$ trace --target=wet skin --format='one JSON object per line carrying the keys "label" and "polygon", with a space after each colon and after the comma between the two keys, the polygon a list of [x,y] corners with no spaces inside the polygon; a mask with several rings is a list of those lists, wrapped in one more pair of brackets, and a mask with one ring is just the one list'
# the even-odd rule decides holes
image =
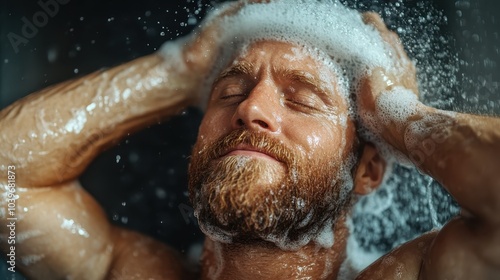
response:
{"label": "wet skin", "polygon": [[[265,133],[293,149],[307,159],[327,158],[336,163],[342,161],[350,150],[355,133],[352,120],[347,121],[348,107],[346,98],[337,93],[336,86],[337,78],[329,69],[306,54],[297,59],[291,60],[295,53],[300,52],[300,47],[285,43],[268,41],[253,44],[247,54],[238,58],[225,69],[214,85],[203,120],[200,126],[197,146],[201,148],[233,130],[242,128],[261,133]],[[230,155],[242,155],[270,160],[269,164],[280,164],[266,155],[243,146],[232,150]]]}
{"label": "wet skin", "polygon": [[[218,28],[216,23],[205,28],[182,52],[189,61],[185,70],[171,65],[157,54],[144,57],[123,65],[45,89],[13,104],[0,112],[1,147],[0,160],[2,183],[7,182],[5,171],[8,165],[16,166],[19,221],[16,225],[17,233],[25,237],[16,244],[17,257],[37,256],[40,260],[30,265],[24,265],[18,260],[17,267],[31,279],[58,279],[70,277],[76,279],[186,279],[192,276],[175,253],[163,244],[140,234],[112,226],[100,206],[80,187],[77,178],[89,163],[100,151],[128,133],[172,115],[198,100],[199,83],[213,63],[205,53],[217,47],[207,34]],[[413,158],[417,166],[440,182],[465,210],[464,214],[451,221],[439,232],[430,233],[403,245],[374,263],[359,275],[357,279],[496,279],[500,273],[500,162],[500,121],[495,118],[445,113],[417,102],[417,112],[397,127],[381,121],[377,101],[388,88],[381,75],[366,76],[362,87],[363,97],[359,100],[360,110],[372,112],[376,122],[385,124],[376,131],[385,141],[409,157],[419,150],[425,151],[426,139],[434,139],[434,152],[421,159]],[[340,160],[339,151],[343,131],[348,144],[353,132],[349,121],[346,130],[331,121],[331,105],[334,101],[340,115],[347,108],[341,99],[316,98],[318,92],[307,87],[309,105],[319,106],[319,111],[307,109],[279,92],[292,81],[278,78],[271,65],[290,65],[299,70],[317,74],[314,62],[296,65],[284,60],[277,51],[288,52],[296,46],[273,42],[258,43],[242,59],[254,63],[249,74],[238,77],[244,80],[248,94],[236,101],[214,98],[223,87],[217,84],[200,131],[200,141],[210,141],[218,135],[241,126],[267,133],[312,156],[330,156]],[[319,279],[324,275],[334,280],[345,255],[345,241],[348,234],[340,218],[335,231],[336,242],[332,248],[318,249],[313,243],[296,252],[285,252],[269,244],[251,246],[225,245],[207,239],[202,262],[202,278],[221,271],[221,279],[292,279],[309,275]],[[366,148],[355,175],[355,192],[362,194],[377,186],[384,167],[373,148]],[[397,50],[400,46],[378,17],[372,15],[367,18]],[[271,164],[280,164],[246,147],[235,149],[234,154],[256,157]],[[393,79],[393,83],[411,88],[415,77],[404,72]],[[75,113],[81,111],[86,117],[77,131],[67,123],[75,123]],[[419,121],[425,129],[418,132],[411,127]],[[314,134],[318,136],[319,146],[307,140]],[[0,246],[5,255],[11,249],[2,241]],[[0,227],[2,237],[8,235],[7,227]],[[224,267],[217,266],[219,259],[227,259]],[[2,195],[7,195],[8,187],[2,184]],[[322,85],[328,90],[335,86],[327,83]],[[7,223],[4,214],[0,219],[3,224]],[[4,198],[0,207],[7,208]],[[400,59],[408,59],[399,51]]]}
{"label": "wet skin", "polygon": [[[338,79],[330,69],[310,56],[298,46],[287,43],[272,41],[264,41],[252,44],[245,53],[237,57],[222,73],[214,84],[205,115],[200,126],[198,141],[195,147],[200,149],[232,131],[242,128],[260,133],[265,133],[301,154],[310,163],[312,159],[324,158],[336,166],[346,158],[351,149],[355,134],[353,121],[347,118],[348,102],[337,90]],[[219,279],[263,279],[269,278],[290,279],[309,277],[313,279],[331,278],[336,275],[345,254],[346,228],[340,222],[335,231],[335,244],[333,248],[326,249],[311,243],[298,251],[286,252],[273,245],[264,243],[246,244],[225,244],[207,239],[202,261],[202,278],[215,276]],[[285,175],[284,166],[273,158],[247,146],[236,147],[230,154],[234,156],[258,158],[270,166],[278,164],[281,174],[271,175],[279,178]]]}

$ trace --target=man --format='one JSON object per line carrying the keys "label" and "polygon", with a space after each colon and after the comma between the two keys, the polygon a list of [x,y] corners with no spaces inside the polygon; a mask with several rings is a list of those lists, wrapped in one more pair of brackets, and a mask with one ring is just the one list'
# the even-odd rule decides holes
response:
{"label": "man", "polygon": [[[3,185],[2,222],[8,223],[10,203],[15,203],[16,257],[32,260],[31,264],[15,263],[29,278],[37,279],[333,279],[346,276],[350,269],[345,262],[348,231],[345,222],[352,194],[367,194],[380,185],[386,164],[373,145],[358,137],[349,99],[340,72],[321,51],[298,43],[267,39],[254,41],[237,51],[214,80],[190,166],[190,192],[201,226],[207,237],[201,261],[200,275],[193,275],[171,249],[160,243],[140,234],[111,225],[100,207],[79,185],[77,178],[95,155],[124,135],[173,114],[205,97],[200,94],[207,75],[214,67],[221,42],[219,32],[226,19],[246,7],[242,2],[225,7],[185,44],[172,43],[163,56],[153,54],[120,66],[47,88],[13,104],[1,112],[2,148],[0,152]],[[500,179],[497,171],[500,164],[499,119],[446,112],[427,107],[417,100],[414,71],[395,34],[388,31],[378,15],[366,14],[364,20],[375,27],[387,44],[396,64],[393,68],[374,68],[361,77],[356,102],[362,124],[370,129],[374,138],[382,139],[444,185],[464,209],[463,214],[450,222],[439,232],[431,232],[401,246],[380,259],[358,275],[356,279],[496,279],[500,273]],[[11,230],[1,226],[2,239],[8,240]],[[2,251],[9,255],[12,244],[1,242]]]}

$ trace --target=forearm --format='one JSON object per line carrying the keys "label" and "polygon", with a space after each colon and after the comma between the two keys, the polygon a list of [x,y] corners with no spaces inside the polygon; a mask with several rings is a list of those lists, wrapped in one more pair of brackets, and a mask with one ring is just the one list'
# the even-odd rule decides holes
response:
{"label": "forearm", "polygon": [[401,127],[401,131],[394,133],[387,139],[408,157],[417,167],[437,180],[443,185],[462,207],[477,217],[489,222],[500,223],[500,218],[498,214],[500,207],[500,119],[443,111],[428,107],[420,103],[412,115],[408,116]]}
{"label": "forearm", "polygon": [[[19,176],[19,184],[30,186],[44,186],[56,184],[76,178],[100,151],[131,131],[138,129],[177,112],[186,106],[195,102],[192,94],[199,80],[181,72],[179,65],[170,65],[160,55],[153,54],[108,70],[94,73],[78,79],[62,83],[33,94],[11,105],[0,113],[0,136],[2,134],[0,154],[0,168],[5,171],[8,165],[14,165]],[[8,172],[2,172],[2,176]]]}

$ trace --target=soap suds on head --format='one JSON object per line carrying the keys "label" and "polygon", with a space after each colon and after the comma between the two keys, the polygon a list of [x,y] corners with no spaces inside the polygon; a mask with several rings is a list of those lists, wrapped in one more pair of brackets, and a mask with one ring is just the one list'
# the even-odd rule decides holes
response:
{"label": "soap suds on head", "polygon": [[[312,1],[302,0],[278,0],[267,3],[260,3],[248,4],[234,15],[225,17],[219,39],[221,50],[217,62],[207,81],[208,86],[228,63],[230,59],[234,59],[235,53],[240,52],[253,42],[264,40],[271,40],[287,42],[313,50],[311,54],[319,60],[339,64],[341,74],[349,77],[349,82],[353,77],[357,77],[376,66],[390,68],[392,64],[390,57],[387,52],[385,43],[374,27],[364,24],[360,12],[347,8],[335,0]],[[326,54],[325,58],[317,56],[313,52]],[[209,85],[207,91],[202,96],[208,97]],[[287,59],[294,60],[291,56]]]}
{"label": "soap suds on head", "polygon": [[[306,43],[324,51],[333,57],[344,59],[352,63],[361,63],[368,66],[386,66],[389,58],[384,50],[385,46],[378,33],[373,27],[364,24],[359,12],[347,8],[336,1],[277,0],[270,3],[256,4],[250,4],[241,9],[236,15],[226,18],[221,38],[221,42],[231,42],[223,47],[234,49],[239,43],[267,39],[281,40],[293,43]],[[365,47],[369,45],[369,50]]]}

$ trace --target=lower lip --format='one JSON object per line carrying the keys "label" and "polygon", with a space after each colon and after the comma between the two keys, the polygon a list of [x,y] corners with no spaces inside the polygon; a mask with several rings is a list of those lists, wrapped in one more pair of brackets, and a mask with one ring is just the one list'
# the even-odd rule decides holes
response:
{"label": "lower lip", "polygon": [[260,152],[247,150],[236,150],[227,154],[227,156],[237,155],[242,156],[256,157],[263,158],[270,160],[277,161],[276,159],[266,154]]}

